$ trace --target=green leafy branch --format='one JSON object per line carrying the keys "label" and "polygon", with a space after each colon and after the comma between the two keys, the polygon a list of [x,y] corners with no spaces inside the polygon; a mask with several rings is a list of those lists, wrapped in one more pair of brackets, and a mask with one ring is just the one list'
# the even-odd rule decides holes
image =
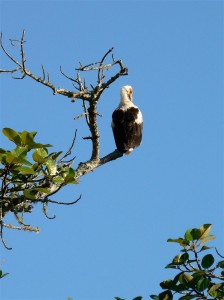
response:
{"label": "green leafy branch", "polygon": [[[183,237],[175,239],[168,239],[168,242],[178,243],[182,248],[180,254],[176,255],[170,263],[165,268],[177,270],[178,274],[172,279],[167,279],[161,282],[160,286],[164,291],[156,295],[151,295],[150,298],[156,300],[166,300],[179,299],[184,300],[197,299],[211,300],[215,299],[224,300],[224,257],[220,254],[216,248],[212,248],[206,245],[205,244],[215,238],[215,236],[210,234],[212,224],[205,224],[198,228],[188,229]],[[215,263],[215,257],[211,253],[204,254],[207,250],[215,250],[217,257],[223,259]],[[144,298],[139,296],[131,300],[140,300]],[[126,300],[119,297],[115,297],[116,300]]]}
{"label": "green leafy branch", "polygon": [[[171,262],[166,267],[166,268],[178,270],[178,274],[172,279],[167,279],[160,283],[161,288],[165,290],[157,295],[151,295],[150,297],[155,300],[172,300],[175,295],[181,295],[178,299],[184,300],[197,299],[224,299],[224,260],[215,263],[214,255],[210,254],[204,254],[204,252],[212,248],[204,244],[214,239],[215,235],[210,235],[211,224],[205,224],[198,229],[196,228],[187,230],[183,238],[173,239],[168,239],[168,242],[173,242],[179,244],[182,248],[181,253],[175,256]],[[216,251],[219,257],[224,258],[220,255],[216,249]]]}
{"label": "green leafy branch", "polygon": [[[9,128],[4,128],[3,133],[7,138],[15,144],[15,148],[10,151],[0,148],[0,161],[1,165],[0,172],[1,187],[0,194],[0,214],[1,236],[4,245],[6,246],[3,236],[3,227],[15,229],[39,232],[39,228],[34,228],[29,225],[25,224],[23,219],[24,213],[28,213],[32,212],[34,204],[38,203],[42,204],[44,214],[49,218],[47,208],[49,203],[69,205],[77,203],[81,197],[72,202],[58,202],[49,198],[63,187],[69,184],[78,184],[75,171],[72,167],[74,160],[65,161],[68,155],[68,152],[63,156],[59,159],[63,152],[49,152],[50,144],[45,144],[37,143],[34,139],[37,133],[24,131],[18,132]],[[11,224],[5,224],[2,219],[11,211],[15,216],[17,221],[21,226],[15,226]],[[70,154],[72,149],[69,149]]]}

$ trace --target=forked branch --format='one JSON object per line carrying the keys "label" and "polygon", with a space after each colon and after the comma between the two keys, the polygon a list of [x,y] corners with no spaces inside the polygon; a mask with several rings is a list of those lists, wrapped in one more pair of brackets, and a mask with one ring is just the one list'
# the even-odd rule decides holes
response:
{"label": "forked branch", "polygon": [[[21,80],[28,77],[52,90],[54,95],[58,94],[70,98],[73,103],[77,99],[82,101],[83,112],[76,118],[84,117],[90,135],[83,139],[92,141],[92,149],[89,158],[84,162],[80,162],[74,171],[76,182],[81,177],[101,166],[122,156],[120,152],[116,150],[100,158],[100,136],[98,126],[98,118],[100,115],[98,111],[98,102],[101,96],[106,89],[121,76],[128,75],[128,70],[120,59],[114,59],[113,48],[109,49],[98,62],[86,64],[79,63],[79,67],[75,69],[77,73],[74,77],[65,73],[61,65],[59,69],[61,75],[65,77],[72,85],[72,89],[58,88],[51,82],[49,74],[43,65],[41,65],[41,76],[36,75],[29,70],[25,50],[25,30],[19,40],[11,39],[11,47],[18,47],[19,51],[19,59],[15,58],[6,48],[3,42],[3,36],[1,33],[0,42],[1,48],[6,57],[16,66],[12,69],[0,67],[0,74],[11,74],[12,78]],[[39,231],[39,229],[25,224],[22,217],[18,214],[22,214],[33,211],[33,203],[42,203],[45,216],[50,219],[55,217],[48,217],[47,206],[50,203],[68,205],[75,204],[80,200],[81,196],[73,202],[59,202],[49,198],[67,184],[63,181],[61,184],[54,182],[54,176],[49,176],[44,168],[42,168],[41,179],[37,176],[30,177],[29,181],[21,185],[21,190],[28,186],[30,190],[34,189],[38,190],[34,199],[24,195],[22,190],[10,193],[10,191],[8,183],[10,179],[7,169],[3,170],[1,178],[2,182],[0,209],[0,236],[5,247],[7,247],[3,238],[3,228],[5,227],[20,230]],[[63,167],[64,169],[69,170],[74,162],[75,157],[70,158],[75,143],[77,131],[76,131],[70,147],[61,159],[56,162],[56,169],[58,170]],[[22,226],[16,226],[4,223],[3,218],[9,212],[14,213],[18,222]],[[96,76],[96,83],[94,87],[91,83],[87,84],[85,78],[82,78],[81,74],[85,75],[85,72],[95,72]],[[116,66],[116,72],[111,73]],[[52,157],[54,157],[54,153],[51,153]],[[47,189],[48,193],[43,192]],[[18,183],[14,182],[15,186]]]}

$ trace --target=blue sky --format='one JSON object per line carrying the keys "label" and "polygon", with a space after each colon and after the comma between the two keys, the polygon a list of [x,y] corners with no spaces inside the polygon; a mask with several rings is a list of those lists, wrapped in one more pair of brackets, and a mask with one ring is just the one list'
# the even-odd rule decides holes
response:
{"label": "blue sky", "polygon": [[[62,207],[50,206],[49,213],[57,216],[55,220],[46,220],[37,206],[32,216],[27,216],[26,222],[41,228],[40,234],[8,231],[6,236],[9,246],[14,248],[10,252],[1,247],[0,265],[10,275],[1,281],[0,298],[6,300],[62,300],[69,296],[76,300],[108,300],[118,296],[128,299],[141,295],[147,299],[148,295],[159,292],[159,282],[174,274],[163,267],[178,253],[178,246],[166,242],[167,238],[181,236],[189,227],[198,227],[205,223],[213,223],[212,232],[218,236],[214,243],[223,254],[224,199],[223,186],[223,70],[224,63],[223,54],[224,23],[223,18],[223,1],[164,1],[0,1],[0,23],[6,45],[10,50],[8,38],[21,38],[22,29],[26,30],[26,50],[28,70],[41,75],[41,63],[45,66],[56,86],[72,89],[72,85],[61,76],[59,70],[60,64],[68,74],[74,74],[79,61],[87,64],[99,60],[113,45],[115,58],[122,59],[129,70],[129,76],[122,78],[112,85],[101,98],[99,110],[104,116],[99,120],[101,136],[101,156],[113,151],[115,147],[110,126],[112,112],[118,103],[120,87],[127,84],[134,86],[134,103],[141,108],[144,118],[144,129],[143,144],[130,155],[103,166],[81,179],[79,185],[70,187],[60,192],[54,200],[71,201],[82,194],[82,199],[76,206]],[[53,96],[50,90],[27,78],[22,81],[13,80],[5,74],[0,81],[0,125],[18,130],[38,130],[38,141],[53,144],[55,151],[67,150],[77,127],[79,131],[74,155],[78,158],[76,164],[89,158],[89,141],[82,141],[82,136],[89,134],[83,121],[73,121],[74,117],[81,113],[81,105],[61,96]],[[0,60],[3,67],[12,66],[1,53]],[[12,147],[1,134],[1,147]]]}

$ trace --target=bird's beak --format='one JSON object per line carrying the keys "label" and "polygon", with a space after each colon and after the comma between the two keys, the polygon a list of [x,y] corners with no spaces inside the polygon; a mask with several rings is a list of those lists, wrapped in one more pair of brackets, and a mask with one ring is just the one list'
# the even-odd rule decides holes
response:
{"label": "bird's beak", "polygon": [[133,91],[131,90],[129,90],[128,93],[129,100],[132,101],[133,99]]}

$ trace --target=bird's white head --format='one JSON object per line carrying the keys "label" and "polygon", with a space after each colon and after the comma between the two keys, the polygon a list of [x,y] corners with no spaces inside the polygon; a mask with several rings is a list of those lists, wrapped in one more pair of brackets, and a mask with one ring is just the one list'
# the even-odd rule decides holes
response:
{"label": "bird's white head", "polygon": [[121,89],[121,101],[124,100],[122,101],[128,100],[132,102],[133,100],[133,91],[132,87],[127,85],[128,86],[123,86]]}

